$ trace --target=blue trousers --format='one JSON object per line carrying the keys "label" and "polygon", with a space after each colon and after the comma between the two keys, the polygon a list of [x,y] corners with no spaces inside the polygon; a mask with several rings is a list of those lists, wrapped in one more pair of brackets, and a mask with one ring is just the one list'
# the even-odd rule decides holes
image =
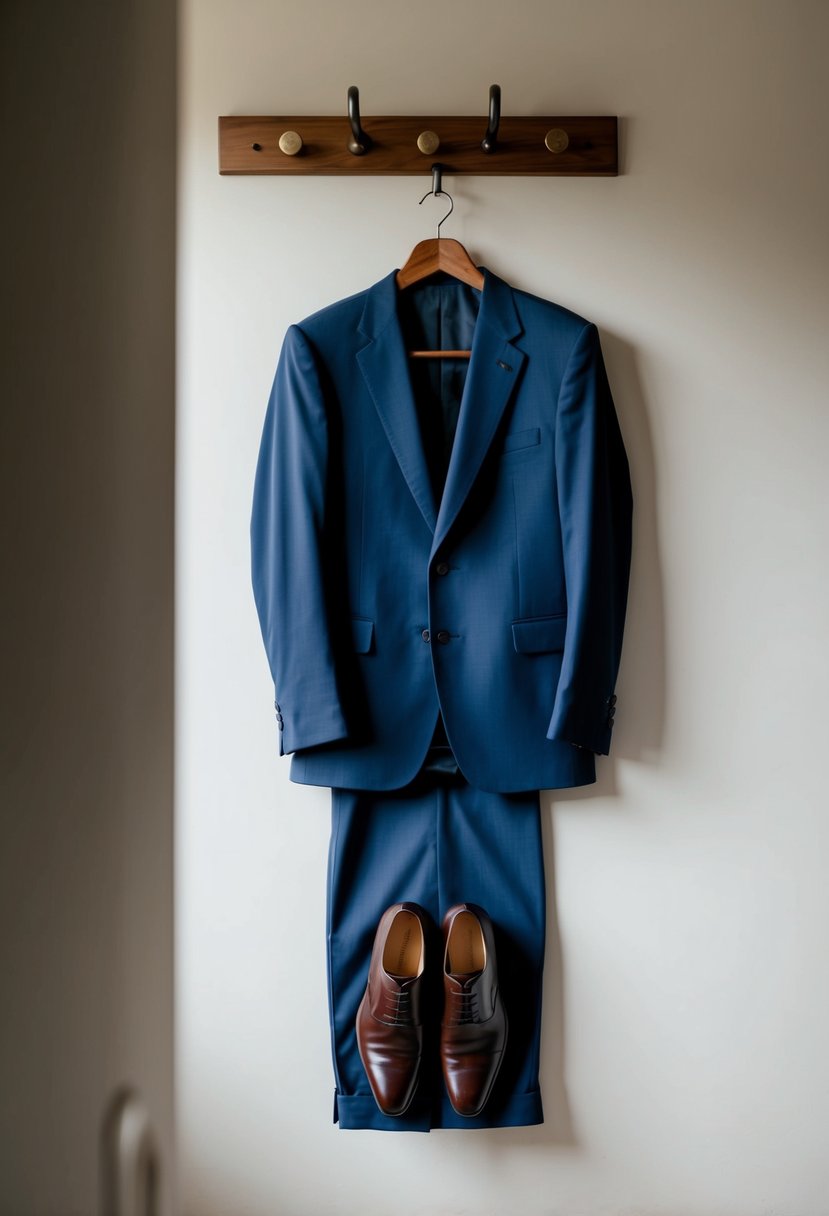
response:
{"label": "blue trousers", "polygon": [[[529,1125],[544,1122],[538,1076],[541,1026],[541,988],[545,931],[545,894],[539,792],[489,793],[470,786],[461,775],[422,772],[405,788],[384,792],[332,788],[332,821],[327,880],[328,988],[335,1084],[334,1120],[343,1129],[429,1131],[433,1128],[476,1128]],[[354,1019],[365,988],[376,927],[384,909],[397,901],[413,901],[429,912],[435,927],[427,943],[426,968],[431,971],[429,997],[432,1019],[427,1029],[420,1083],[414,1101],[403,1117],[384,1116],[375,1103],[358,1052]],[[441,1076],[438,1036],[442,1002],[443,943],[438,928],[447,909],[458,902],[474,902],[485,909],[495,925],[500,986],[509,1021],[508,1045],[493,1093],[481,1115],[472,1119],[457,1115],[448,1100]]]}

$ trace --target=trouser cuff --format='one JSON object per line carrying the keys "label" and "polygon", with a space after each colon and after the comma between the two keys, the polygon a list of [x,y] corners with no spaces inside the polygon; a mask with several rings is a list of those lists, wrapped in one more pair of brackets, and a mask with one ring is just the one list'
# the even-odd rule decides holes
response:
{"label": "trouser cuff", "polygon": [[334,1121],[343,1130],[366,1129],[390,1131],[411,1131],[426,1132],[439,1129],[454,1129],[465,1130],[536,1125],[544,1122],[540,1089],[525,1093],[513,1095],[508,1101],[491,1111],[484,1110],[479,1116],[468,1118],[457,1114],[446,1097],[433,1111],[413,1106],[403,1116],[386,1116],[380,1110],[371,1094],[343,1095],[334,1092]]}

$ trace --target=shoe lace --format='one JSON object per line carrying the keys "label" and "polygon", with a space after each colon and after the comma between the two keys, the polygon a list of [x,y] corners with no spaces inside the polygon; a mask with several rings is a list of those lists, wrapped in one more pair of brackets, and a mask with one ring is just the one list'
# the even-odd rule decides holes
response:
{"label": "shoe lace", "polygon": [[396,1025],[409,1025],[412,1021],[411,991],[407,986],[396,989],[384,987],[384,1018]]}
{"label": "shoe lace", "polygon": [[450,1002],[449,1019],[452,1024],[463,1025],[476,1022],[478,1013],[478,993],[476,989],[468,989],[463,986],[457,989],[453,987],[449,990]]}

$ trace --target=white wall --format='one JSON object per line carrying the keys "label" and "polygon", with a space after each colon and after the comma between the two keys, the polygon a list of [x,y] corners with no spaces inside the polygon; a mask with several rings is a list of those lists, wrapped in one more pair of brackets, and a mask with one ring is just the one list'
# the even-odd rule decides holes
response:
{"label": "white wall", "polygon": [[[829,1203],[825,1134],[829,1105],[826,845],[827,535],[827,173],[825,55],[829,9],[813,3],[514,0],[510,4],[189,0],[182,10],[180,408],[178,439],[178,702],[179,1096],[182,1199],[187,1216],[253,1212],[297,1216],[733,1216],[825,1216]],[[333,1126],[323,933],[329,791],[291,784],[278,750],[270,679],[250,588],[248,528],[255,459],[276,358],[287,325],[399,267],[444,207],[417,201],[431,180],[408,178],[221,178],[216,170],[219,113],[344,113],[347,85],[360,84],[364,113],[482,113],[491,82],[501,83],[505,113],[620,114],[622,173],[617,179],[449,178],[456,211],[444,230],[509,282],[577,310],[598,324],[631,463],[635,502],[634,564],[612,757],[601,759],[597,786],[544,796],[550,908],[542,1084],[548,1120],[540,1128],[419,1135],[343,1132]]]}

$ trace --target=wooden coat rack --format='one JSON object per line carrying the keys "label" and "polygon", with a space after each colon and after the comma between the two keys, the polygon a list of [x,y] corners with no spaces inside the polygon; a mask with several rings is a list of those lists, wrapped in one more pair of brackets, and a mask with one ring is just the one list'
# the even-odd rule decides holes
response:
{"label": "wooden coat rack", "polygon": [[615,176],[618,172],[617,117],[518,116],[501,118],[501,87],[491,85],[488,122],[473,116],[378,116],[361,119],[358,86],[348,88],[347,115],[330,117],[310,116],[223,116],[219,118],[219,174],[304,175],[419,175],[427,172],[437,157],[445,173],[487,175]]}

